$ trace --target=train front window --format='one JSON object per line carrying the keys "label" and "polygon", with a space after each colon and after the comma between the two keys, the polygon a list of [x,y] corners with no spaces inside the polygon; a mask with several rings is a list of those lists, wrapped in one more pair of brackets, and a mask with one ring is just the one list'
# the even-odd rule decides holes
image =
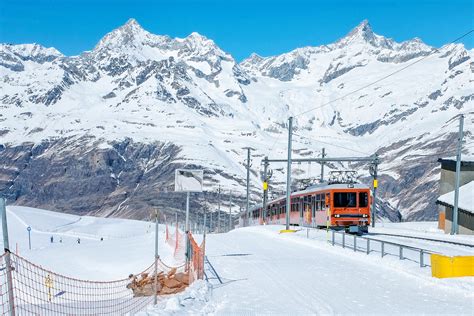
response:
{"label": "train front window", "polygon": [[334,207],[356,207],[356,193],[354,192],[338,192],[334,193]]}
{"label": "train front window", "polygon": [[368,193],[366,192],[359,192],[359,207],[367,207],[368,205]]}

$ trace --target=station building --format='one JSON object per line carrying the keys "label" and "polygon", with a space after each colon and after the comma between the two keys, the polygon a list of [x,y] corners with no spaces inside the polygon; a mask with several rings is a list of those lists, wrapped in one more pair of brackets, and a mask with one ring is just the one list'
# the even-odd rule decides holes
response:
{"label": "station building", "polygon": [[[460,234],[474,234],[474,209],[473,200],[474,194],[474,157],[462,157],[461,165],[459,197],[458,208],[458,222]],[[438,226],[446,232],[444,233],[450,233],[453,216],[456,162],[456,157],[450,158],[441,158],[437,161],[441,163],[441,173],[439,191],[439,197],[437,201],[439,212]]]}

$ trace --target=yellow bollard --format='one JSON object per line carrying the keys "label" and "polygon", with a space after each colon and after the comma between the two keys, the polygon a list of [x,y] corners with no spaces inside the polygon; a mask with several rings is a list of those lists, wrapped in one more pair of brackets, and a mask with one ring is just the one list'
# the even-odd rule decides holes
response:
{"label": "yellow bollard", "polygon": [[458,256],[452,257],[435,254],[431,254],[431,268],[433,277],[442,278],[458,277],[469,276],[474,276],[474,256]]}

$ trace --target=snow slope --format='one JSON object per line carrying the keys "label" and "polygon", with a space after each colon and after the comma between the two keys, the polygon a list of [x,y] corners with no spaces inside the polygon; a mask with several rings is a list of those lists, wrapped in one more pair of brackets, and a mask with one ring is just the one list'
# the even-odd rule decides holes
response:
{"label": "snow slope", "polygon": [[[10,246],[12,251],[16,251],[17,247],[20,255],[46,268],[62,274],[84,279],[101,280],[113,280],[125,278],[131,273],[138,273],[153,263],[154,257],[154,226],[147,222],[118,219],[107,219],[95,217],[70,215],[26,207],[8,206],[7,210]],[[163,246],[161,250],[162,259],[174,265],[174,260],[171,250]],[[28,250],[28,225],[32,228],[31,233],[32,249]],[[163,240],[164,246],[164,226],[161,226],[160,236]],[[49,243],[52,235],[55,243]],[[76,242],[80,237],[80,245]]]}
{"label": "snow slope", "polygon": [[[403,261],[388,256],[382,259],[375,254],[368,255],[329,245],[326,241],[326,233],[321,231],[311,233],[310,238],[306,238],[306,230],[293,234],[278,234],[280,226],[259,226],[238,229],[225,234],[212,234],[207,236],[207,256],[224,281],[223,285],[196,283],[184,293],[161,300],[157,306],[148,308],[142,315],[181,315],[185,314],[204,315],[253,315],[270,314],[274,315],[331,314],[431,314],[446,314],[467,315],[472,314],[474,298],[474,278],[438,279],[431,278],[429,268],[420,269],[416,264],[407,260]],[[84,278],[101,280],[119,278],[142,269],[153,260],[153,234],[149,229],[149,223],[136,221],[73,216],[29,208],[10,206],[8,210],[9,229],[11,244],[20,244],[20,254],[31,260],[55,271]],[[160,232],[160,256],[166,261],[172,261],[171,250],[164,242],[164,232]],[[33,249],[28,251],[25,224],[33,227]],[[390,224],[392,232],[415,229],[404,226],[397,230],[397,224]],[[63,238],[63,244],[49,242],[50,235]],[[434,230],[426,225],[417,231]],[[82,236],[81,245],[76,243],[76,236]],[[97,240],[102,236],[107,236],[105,241]],[[83,220],[91,225],[81,225]],[[434,244],[436,250],[444,250]]]}

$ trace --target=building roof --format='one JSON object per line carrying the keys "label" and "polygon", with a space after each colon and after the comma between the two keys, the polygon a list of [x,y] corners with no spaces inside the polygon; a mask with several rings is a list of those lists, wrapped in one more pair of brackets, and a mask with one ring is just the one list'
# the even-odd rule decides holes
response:
{"label": "building roof", "polygon": [[[464,185],[459,188],[459,195],[458,208],[469,212],[474,213],[474,180]],[[452,191],[442,195],[438,198],[437,202],[454,207],[454,197],[455,191]]]}
{"label": "building roof", "polygon": [[[474,155],[461,155],[461,171],[474,171]],[[456,161],[457,159],[455,155],[454,157],[450,157],[440,158],[438,160],[441,164],[441,168],[446,170],[455,171],[456,169]]]}
{"label": "building roof", "polygon": [[[470,154],[461,154],[461,162],[468,163],[474,163],[474,155]],[[452,161],[456,162],[457,158],[456,156],[452,156],[450,157],[439,158],[438,161],[438,162],[445,161]]]}

